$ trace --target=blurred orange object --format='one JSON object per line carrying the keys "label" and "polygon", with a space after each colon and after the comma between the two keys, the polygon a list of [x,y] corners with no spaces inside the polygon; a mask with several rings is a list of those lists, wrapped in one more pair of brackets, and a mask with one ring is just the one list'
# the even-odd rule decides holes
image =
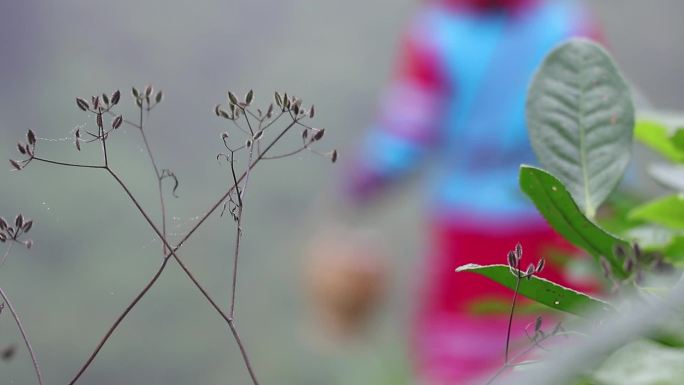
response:
{"label": "blurred orange object", "polygon": [[337,341],[360,335],[372,316],[373,312],[379,307],[386,290],[389,267],[384,254],[368,234],[341,227],[335,227],[326,230],[314,239],[307,249],[304,267],[304,286],[309,298],[316,326],[325,338]]}

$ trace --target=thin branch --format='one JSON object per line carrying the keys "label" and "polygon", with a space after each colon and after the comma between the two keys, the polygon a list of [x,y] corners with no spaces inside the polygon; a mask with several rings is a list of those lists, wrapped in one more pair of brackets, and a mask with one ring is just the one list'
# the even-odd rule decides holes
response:
{"label": "thin branch", "polygon": [[510,311],[507,330],[505,349],[505,357],[504,364],[508,364],[509,360],[509,348],[511,336],[511,332],[514,312],[518,295],[521,278],[520,271],[516,267],[516,285],[514,290],[514,294]]}
{"label": "thin branch", "polygon": [[[163,192],[163,178],[152,151],[143,127],[143,107],[140,105],[139,122],[138,127],[149,158],[154,170],[156,177],[159,196],[162,224],[162,234],[164,238],[166,238],[167,232],[167,219],[164,195]],[[168,249],[166,244],[162,242],[162,252],[164,256],[167,254]]]}
{"label": "thin branch", "polygon": [[35,352],[29,340],[28,334],[27,334],[13,305],[6,293],[0,287],[0,295],[6,304],[10,311],[17,325],[23,340],[28,350],[33,364],[34,370],[38,380],[39,385],[43,385],[44,384],[42,375]]}
{"label": "thin branch", "polygon": [[85,168],[99,169],[103,169],[106,167],[103,165],[96,165],[80,164],[64,162],[55,161],[42,158],[35,156],[34,155],[31,159],[42,162],[57,165],[72,167]]}
{"label": "thin branch", "polygon": [[[171,247],[166,239],[162,235],[157,227],[137,201],[123,181],[108,167],[98,167],[104,168],[113,176],[121,186],[148,223],[157,234],[170,251],[164,258],[164,262],[157,272],[143,289],[127,307],[114,324],[109,329],[87,361],[81,368],[78,373],[68,385],[73,385],[87,369],[106,342],[126,316],[146,294],[158,279],[165,268],[167,260],[173,256],[174,258],[209,302],[229,325],[232,323],[231,319],[225,314],[177,256],[176,253],[189,238],[191,237],[237,188],[237,184],[232,186],[217,200],[182,238],[175,247]],[[279,142],[296,123],[294,120],[283,129],[283,130],[249,166],[247,170],[236,180],[239,184],[247,175],[248,171],[252,169],[262,160],[263,156]],[[242,355],[248,370],[253,380],[255,380],[247,354],[243,351]],[[236,337],[236,341],[240,344],[242,343]],[[237,337],[237,333],[232,333]]]}
{"label": "thin branch", "polygon": [[102,338],[95,349],[81,367],[73,379],[69,383],[69,385],[75,384],[76,382],[90,365],[98,354],[104,345],[114,332],[119,325],[130,312],[151,288],[156,282],[161,275],[169,259],[170,258],[164,258],[160,267],[149,282],[145,286],[136,296],[134,299],[117,318],[113,324]]}
{"label": "thin branch", "polygon": [[0,260],[0,266],[2,266],[4,264],[12,249],[14,244],[14,242],[9,242],[10,240],[8,239],[9,244],[5,251],[5,252]]}

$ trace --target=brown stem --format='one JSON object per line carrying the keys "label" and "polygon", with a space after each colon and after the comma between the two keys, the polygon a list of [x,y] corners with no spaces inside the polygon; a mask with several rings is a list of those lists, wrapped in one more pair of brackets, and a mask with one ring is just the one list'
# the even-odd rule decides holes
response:
{"label": "brown stem", "polygon": [[0,260],[0,266],[2,266],[5,262],[11,251],[13,247],[14,243],[9,240],[9,244],[5,251],[5,252]]}
{"label": "brown stem", "polygon": [[[143,107],[140,106],[139,122],[138,127],[149,158],[154,170],[157,180],[157,184],[159,196],[162,224],[162,233],[164,238],[166,238],[167,230],[167,220],[165,203],[163,191],[163,180],[162,175],[153,154],[143,127]],[[162,242],[162,252],[164,256],[168,253],[166,244]]]}
{"label": "brown stem", "polygon": [[511,336],[511,332],[514,312],[518,295],[520,282],[521,280],[520,270],[516,268],[516,284],[512,303],[510,311],[507,329],[506,341],[505,348],[505,357],[504,364],[507,365],[509,361],[509,348]]}
{"label": "brown stem", "polygon": [[[100,342],[97,347],[69,385],[73,385],[87,369],[111,335],[126,316],[146,294],[158,279],[165,268],[169,258],[173,256],[174,258],[200,291],[226,322],[230,325],[232,321],[220,308],[212,298],[177,256],[176,253],[182,246],[195,232],[221,205],[233,192],[237,188],[237,184],[230,187],[209,209],[182,238],[175,247],[171,247],[165,237],[163,237],[159,230],[135,198],[122,180],[109,167],[97,167],[100,168],[105,168],[121,186],[148,223],[161,239],[165,246],[169,248],[170,252],[165,256],[163,264],[157,272],[143,289],[126,308],[107,332]],[[283,130],[249,166],[247,170],[236,180],[239,184],[248,174],[249,170],[253,169],[262,159],[265,154],[297,123],[294,121]],[[255,385],[259,385],[258,384],[251,368],[251,364],[245,350],[241,349],[245,364],[253,380]],[[236,341],[240,346],[242,343],[238,338],[237,333],[233,332],[236,337]]]}
{"label": "brown stem", "polygon": [[28,350],[33,364],[34,370],[38,380],[39,385],[44,385],[42,374],[40,370],[37,358],[33,348],[29,340],[28,336],[12,303],[6,293],[0,287],[0,296],[6,304],[10,311],[17,325],[24,342]]}
{"label": "brown stem", "polygon": [[42,158],[35,156],[31,159],[38,161],[51,164],[71,167],[86,168],[100,169],[104,169],[105,167],[106,166],[98,165],[94,165],[80,164],[64,162],[55,161]]}

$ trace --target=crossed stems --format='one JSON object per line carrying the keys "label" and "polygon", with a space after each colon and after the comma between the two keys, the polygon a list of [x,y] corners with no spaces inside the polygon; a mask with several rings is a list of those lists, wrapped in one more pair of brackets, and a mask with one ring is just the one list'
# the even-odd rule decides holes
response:
{"label": "crossed stems", "polygon": [[[102,338],[93,352],[68,384],[74,385],[91,364],[102,348],[123,320],[147,293],[160,277],[167,265],[169,259],[173,257],[184,272],[211,305],[227,323],[239,348],[246,368],[254,385],[259,385],[250,360],[239,334],[234,320],[235,294],[237,275],[236,269],[240,245],[236,243],[234,255],[234,265],[230,315],[226,314],[178,256],[177,252],[182,246],[227,199],[231,199],[232,194],[239,189],[239,184],[248,180],[251,170],[262,160],[267,159],[266,155],[287,133],[294,125],[302,125],[297,117],[290,115],[293,119],[262,151],[258,151],[256,159],[252,160],[254,151],[250,149],[250,161],[245,171],[238,177],[234,175],[233,184],[200,218],[195,224],[181,239],[176,246],[172,246],[166,238],[165,227],[161,231],[124,182],[113,169],[109,166],[106,141],[108,134],[100,125],[98,138],[101,143],[104,165],[94,165],[70,163],[55,161],[32,155],[31,159],[50,164],[81,168],[102,169],[112,176],[133,203],[145,220],[162,242],[165,253],[161,266],[138,294],[134,298],[118,317]],[[142,106],[141,111],[141,119],[139,125],[126,120],[123,122],[140,129],[150,158],[161,186],[162,175],[159,171],[145,136],[142,123]],[[262,131],[281,117],[282,113],[262,127]],[[238,220],[237,235],[238,242],[241,235],[240,220]],[[166,215],[162,197],[162,218]],[[242,203],[240,203],[239,214],[238,218],[241,219]],[[242,194],[238,193],[239,201],[242,202]],[[264,121],[265,117],[259,120],[259,126]],[[235,172],[231,162],[231,171]],[[160,187],[160,196],[164,195]]]}

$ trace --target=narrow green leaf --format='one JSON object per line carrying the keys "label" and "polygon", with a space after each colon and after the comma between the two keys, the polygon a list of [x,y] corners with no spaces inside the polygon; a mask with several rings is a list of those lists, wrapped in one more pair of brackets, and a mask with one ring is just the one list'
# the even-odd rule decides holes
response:
{"label": "narrow green leaf", "polygon": [[593,218],[597,209],[619,182],[630,158],[634,124],[634,109],[629,88],[609,55],[598,44],[582,39],[573,39],[552,51],[547,57],[535,76],[528,94],[527,107],[527,119],[531,144],[541,164],[564,183],[582,210],[588,217]]}
{"label": "narrow green leaf", "polygon": [[[519,293],[524,296],[537,302],[557,310],[581,316],[587,316],[587,310],[593,308],[607,310],[609,311],[613,309],[611,305],[606,302],[539,277],[534,276],[529,279],[524,279],[520,282]],[[511,273],[510,268],[506,265],[500,264],[483,266],[475,264],[467,264],[457,268],[455,272],[472,272],[486,277],[510,289],[514,290],[516,285],[516,277]]]}
{"label": "narrow green leaf", "polygon": [[622,261],[614,253],[614,247],[619,244],[625,247],[630,247],[627,242],[609,233],[597,225],[585,216],[579,208],[568,191],[560,180],[543,170],[529,166],[521,166],[519,181],[521,189],[533,202],[538,210],[551,226],[567,240],[576,246],[582,248],[598,260],[603,256],[610,263],[613,273],[619,278],[625,278],[625,274]]}
{"label": "narrow green leaf", "polygon": [[665,125],[652,120],[639,120],[636,125],[634,133],[637,139],[645,145],[656,151],[669,160],[678,163],[684,163],[684,149],[676,145],[681,141],[681,137],[671,137],[668,129]]}
{"label": "narrow green leaf", "polygon": [[646,203],[631,210],[628,216],[629,219],[636,220],[642,220],[677,230],[684,230],[684,195],[678,194],[654,200]]}

